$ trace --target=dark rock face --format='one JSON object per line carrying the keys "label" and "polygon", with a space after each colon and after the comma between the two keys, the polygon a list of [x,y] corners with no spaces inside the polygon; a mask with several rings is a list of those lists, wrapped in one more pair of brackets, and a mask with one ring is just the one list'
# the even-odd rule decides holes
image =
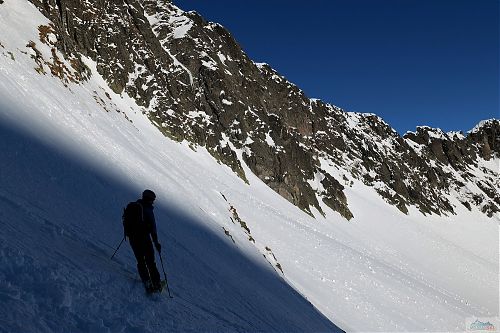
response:
{"label": "dark rock face", "polygon": [[[195,145],[204,146],[218,160],[228,166],[246,182],[242,162],[264,182],[282,196],[311,215],[313,207],[322,214],[327,206],[348,219],[353,217],[344,189],[357,179],[374,188],[382,197],[405,213],[412,206],[427,214],[454,214],[454,205],[449,198],[461,192],[460,202],[469,209],[477,207],[489,216],[500,210],[498,173],[485,168],[479,170],[484,177],[480,180],[476,172],[482,160],[489,161],[500,156],[499,122],[495,120],[483,124],[467,135],[445,133],[424,126],[402,137],[376,115],[350,113],[317,100],[311,100],[298,88],[267,65],[252,62],[227,30],[219,25],[206,21],[195,12],[183,12],[167,0],[118,0],[114,1],[30,0],[52,21],[57,40],[54,45],[77,64],[81,56],[89,57],[97,63],[97,68],[114,92],[127,94],[135,99],[162,133],[177,141],[187,140]],[[86,69],[80,67],[81,79],[85,79]],[[466,186],[470,182],[477,184],[473,190]]]}
{"label": "dark rock face", "polygon": [[[434,164],[435,174],[443,185],[442,189],[445,194],[452,190],[461,194],[458,198],[461,203],[471,211],[471,206],[476,206],[484,213],[490,217],[500,210],[498,200],[500,184],[498,175],[499,169],[498,160],[492,170],[478,164],[482,161],[489,161],[500,156],[498,145],[500,141],[500,120],[490,120],[481,123],[465,136],[461,133],[444,133],[439,130],[426,127],[419,127],[415,133],[406,133],[405,138],[420,145],[422,158],[430,164]],[[453,212],[453,207],[449,207],[446,211]],[[476,185],[480,191],[472,190]],[[465,185],[471,181],[473,185]],[[437,184],[433,181],[431,185]]]}

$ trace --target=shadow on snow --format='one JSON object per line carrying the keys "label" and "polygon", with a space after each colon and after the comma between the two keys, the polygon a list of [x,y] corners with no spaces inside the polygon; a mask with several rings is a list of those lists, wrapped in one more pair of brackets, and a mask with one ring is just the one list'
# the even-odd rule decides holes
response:
{"label": "shadow on snow", "polygon": [[[2,120],[0,124],[0,279],[0,331],[34,330],[39,331],[120,331],[124,332],[177,330],[182,331],[340,331],[299,294],[270,269],[249,258],[221,236],[215,234],[198,221],[159,198],[155,210],[163,254],[173,299],[159,295],[146,297],[136,272],[135,260],[128,244],[124,243],[113,261],[109,259],[123,234],[121,223],[122,208],[129,201],[137,199],[142,190],[126,184],[124,180],[101,170],[71,153],[61,151]],[[163,278],[161,265],[158,259],[157,264]]]}

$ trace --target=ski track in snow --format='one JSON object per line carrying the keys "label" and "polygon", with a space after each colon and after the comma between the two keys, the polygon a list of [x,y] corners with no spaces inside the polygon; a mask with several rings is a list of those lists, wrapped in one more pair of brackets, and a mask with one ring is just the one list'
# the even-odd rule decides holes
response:
{"label": "ski track in snow", "polygon": [[[249,187],[227,167],[219,165],[202,147],[193,152],[187,143],[175,143],[162,136],[129,96],[114,94],[98,74],[92,61],[84,59],[94,74],[89,82],[64,86],[57,78],[34,72],[35,63],[25,52],[28,40],[37,40],[37,26],[48,21],[25,1],[8,1],[0,6],[0,31],[10,31],[0,37],[0,165],[0,332],[34,331],[45,332],[282,331],[338,331],[310,302],[334,323],[349,331],[464,331],[467,316],[498,317],[498,218],[488,219],[482,214],[458,206],[456,217],[425,217],[413,210],[408,217],[387,204],[371,189],[358,182],[345,190],[355,220],[348,222],[326,207],[327,217],[312,218],[269,189],[243,165],[250,183]],[[135,262],[128,244],[124,243],[112,262],[109,258],[122,238],[121,209],[128,201],[135,200],[144,188],[152,188],[158,195],[156,214],[170,288],[175,298],[171,299],[162,294],[147,298],[136,273]],[[230,203],[247,224],[256,243],[252,244],[240,226],[231,222]],[[265,247],[269,247],[285,271],[280,275],[263,257]],[[119,109],[122,113],[104,111],[93,97],[100,95],[110,110]],[[42,43],[36,44],[44,54],[51,54]],[[235,243],[225,236],[222,227],[230,231]]]}

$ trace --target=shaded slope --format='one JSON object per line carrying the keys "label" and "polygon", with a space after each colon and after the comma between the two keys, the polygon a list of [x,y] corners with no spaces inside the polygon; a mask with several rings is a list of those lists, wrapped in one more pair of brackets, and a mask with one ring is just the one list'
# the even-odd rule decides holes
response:
{"label": "shaded slope", "polygon": [[[0,218],[2,227],[0,231],[0,281],[1,331],[93,331],[157,332],[170,330],[189,331],[213,330],[218,331],[339,331],[336,327],[282,279],[244,235],[233,233],[238,245],[226,238],[217,220],[230,217],[225,205],[210,203],[222,201],[221,194],[211,195],[216,177],[245,186],[231,171],[226,172],[205,152],[194,152],[188,146],[172,142],[157,131],[134,101],[126,96],[115,95],[105,84],[90,60],[84,59],[93,74],[85,84],[61,82],[60,77],[48,73],[40,75],[32,67],[33,58],[25,51],[26,41],[36,37],[36,26],[49,23],[28,3],[15,2],[7,13],[1,11],[0,22],[4,28],[7,21],[12,32],[7,40],[2,37],[0,61]],[[156,212],[171,289],[175,296],[172,301],[162,296],[151,298],[146,297],[135,272],[135,260],[127,244],[121,248],[116,262],[108,259],[122,237],[121,216],[123,206],[138,196],[145,187],[154,189],[158,196]],[[204,174],[207,182],[189,185],[193,179],[203,180],[199,175]],[[55,53],[61,60],[60,66],[71,66],[59,53]],[[51,50],[40,45],[36,47],[42,55]],[[204,212],[214,208],[221,218]],[[5,48],[12,51],[12,56],[4,57]]]}
{"label": "shaded slope", "polygon": [[[214,232],[218,229],[203,212],[187,214],[163,197],[159,198],[157,210],[160,238],[164,246],[164,257],[168,266],[170,286],[175,296],[172,300],[162,296],[151,298],[146,297],[135,272],[134,258],[127,244],[122,247],[115,261],[108,260],[122,234],[120,215],[123,204],[135,197],[140,190],[113,175],[87,163],[78,157],[42,143],[28,132],[16,129],[16,125],[5,121],[5,113],[14,112],[19,105],[1,105],[0,139],[2,143],[2,163],[0,173],[1,239],[0,260],[2,264],[0,275],[1,285],[2,331],[130,331],[158,332],[173,329],[177,331],[197,330],[238,331],[333,331],[337,329],[255,255],[245,254]],[[186,204],[196,209],[196,205]]]}

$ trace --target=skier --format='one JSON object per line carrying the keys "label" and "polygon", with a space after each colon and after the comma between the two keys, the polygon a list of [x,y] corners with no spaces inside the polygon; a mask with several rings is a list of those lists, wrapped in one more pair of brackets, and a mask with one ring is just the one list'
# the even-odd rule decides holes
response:
{"label": "skier", "polygon": [[155,256],[153,246],[153,242],[159,254],[161,251],[161,246],[158,240],[157,231],[153,209],[153,203],[156,197],[154,192],[147,189],[142,194],[142,199],[129,203],[123,215],[123,221],[125,237],[129,237],[129,242],[137,261],[138,272],[143,283],[148,293],[155,292],[160,292],[162,288],[160,277],[155,261]]}

